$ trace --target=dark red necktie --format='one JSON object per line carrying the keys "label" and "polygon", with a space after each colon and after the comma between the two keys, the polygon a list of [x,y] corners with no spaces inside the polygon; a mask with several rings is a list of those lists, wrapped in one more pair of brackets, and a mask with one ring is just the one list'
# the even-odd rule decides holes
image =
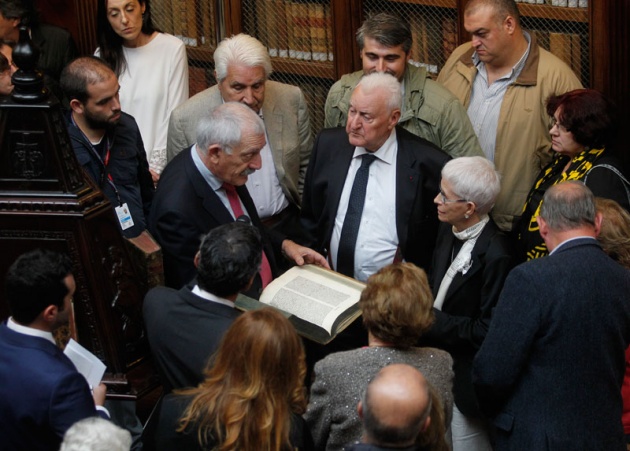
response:
{"label": "dark red necktie", "polygon": [[[225,191],[232,210],[234,214],[235,218],[246,215],[241,205],[235,186],[224,182],[222,186]],[[262,285],[263,289],[271,282],[273,278],[269,262],[263,250],[260,272],[260,276],[262,280]]]}

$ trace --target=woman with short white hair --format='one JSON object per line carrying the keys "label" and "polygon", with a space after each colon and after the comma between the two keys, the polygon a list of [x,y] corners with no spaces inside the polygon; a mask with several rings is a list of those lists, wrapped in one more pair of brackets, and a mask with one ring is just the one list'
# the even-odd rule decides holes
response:
{"label": "woman with short white hair", "polygon": [[431,284],[435,299],[434,304],[435,322],[425,337],[428,345],[446,350],[453,356],[455,377],[453,387],[455,403],[451,425],[454,451],[492,450],[488,434],[488,426],[481,416],[473,388],[471,374],[472,362],[488,331],[492,312],[511,266],[510,248],[508,242],[489,215],[500,190],[500,177],[492,162],[482,157],[461,157],[450,161],[443,167],[439,193],[434,199],[441,222],[433,258]]}

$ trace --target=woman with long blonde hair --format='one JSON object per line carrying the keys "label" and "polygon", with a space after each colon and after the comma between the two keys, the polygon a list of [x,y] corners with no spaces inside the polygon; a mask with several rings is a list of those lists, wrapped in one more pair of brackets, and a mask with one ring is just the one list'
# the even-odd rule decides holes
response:
{"label": "woman with long blonde hair", "polygon": [[291,323],[281,313],[269,308],[246,312],[237,319],[226,333],[217,352],[206,370],[206,378],[198,387],[182,390],[166,396],[161,407],[157,430],[156,440],[158,450],[190,450],[215,449],[221,451],[240,450],[280,451],[297,449],[304,450],[312,449],[312,439],[300,415],[306,410],[306,400],[304,382],[306,371],[305,358],[302,343]]}

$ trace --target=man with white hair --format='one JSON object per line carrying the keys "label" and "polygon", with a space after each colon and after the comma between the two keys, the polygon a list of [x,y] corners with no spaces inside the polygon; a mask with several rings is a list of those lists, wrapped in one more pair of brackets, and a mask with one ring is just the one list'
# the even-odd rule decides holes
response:
{"label": "man with white hair", "polygon": [[247,185],[258,215],[266,226],[288,234],[296,231],[303,184],[312,144],[309,114],[303,94],[298,87],[267,80],[272,71],[271,61],[267,49],[257,39],[245,34],[239,34],[220,42],[214,54],[215,74],[218,83],[192,97],[172,112],[168,130],[167,157],[170,162],[176,154],[195,143],[196,128],[199,118],[206,116],[211,109],[225,102],[239,102],[248,106],[263,119],[266,142],[261,152],[262,168],[250,176]]}
{"label": "man with white hair", "polygon": [[263,257],[261,267],[248,294],[257,299],[260,292],[278,272],[275,255],[283,255],[299,265],[306,263],[315,263],[328,266],[322,256],[312,250],[298,245],[279,232],[269,232],[262,224],[253,201],[245,184],[250,176],[263,165],[261,152],[266,143],[265,128],[262,119],[249,108],[238,102],[227,102],[216,107],[199,119],[196,143],[178,154],[167,166],[161,176],[149,217],[150,231],[162,247],[166,286],[179,289],[196,277],[194,258],[203,235],[217,226],[238,220],[245,220],[260,230],[263,240]]}
{"label": "man with white hair", "polygon": [[123,429],[108,421],[98,417],[90,417],[77,422],[68,429],[65,434],[59,451],[130,451],[132,440],[131,435],[127,430]]}
{"label": "man with white hair", "polygon": [[394,76],[384,73],[373,73],[363,77],[351,95],[346,128],[324,129],[317,138],[308,168],[303,199],[301,222],[308,239],[308,245],[327,255],[332,267],[337,271],[363,281],[384,266],[404,259],[428,270],[435,243],[438,221],[433,199],[439,192],[440,171],[449,157],[433,144],[408,132],[397,125],[401,112],[401,85]]}

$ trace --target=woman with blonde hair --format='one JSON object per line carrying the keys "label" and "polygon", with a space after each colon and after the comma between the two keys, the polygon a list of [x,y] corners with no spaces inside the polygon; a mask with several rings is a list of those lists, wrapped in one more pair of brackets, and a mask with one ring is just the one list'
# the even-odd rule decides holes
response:
{"label": "woman with blonde hair", "polygon": [[425,272],[411,263],[394,263],[383,268],[369,278],[360,298],[359,305],[368,334],[368,347],[331,354],[315,364],[314,381],[311,387],[309,403],[305,417],[312,434],[316,449],[339,450],[361,438],[362,426],[356,407],[369,382],[384,366],[395,363],[404,363],[416,367],[434,388],[444,408],[445,424],[450,424],[452,409],[452,357],[446,352],[438,349],[414,347],[421,335],[430,327],[434,320],[432,308],[433,300]]}
{"label": "woman with blonde hair", "polygon": [[165,397],[160,410],[155,441],[159,450],[192,450],[215,449],[220,451],[239,450],[281,451],[298,449],[307,450],[312,449],[312,439],[300,415],[305,411],[306,403],[304,380],[306,369],[304,352],[301,340],[288,320],[276,310],[264,308],[245,313],[237,319],[226,333],[217,352],[210,362],[206,372],[206,378],[198,387],[178,391]]}
{"label": "woman with blonde hair", "polygon": [[604,251],[615,260],[627,268],[630,268],[630,214],[614,200],[597,197],[596,200],[596,207],[598,212],[602,214],[602,221],[600,233],[598,239]]}

